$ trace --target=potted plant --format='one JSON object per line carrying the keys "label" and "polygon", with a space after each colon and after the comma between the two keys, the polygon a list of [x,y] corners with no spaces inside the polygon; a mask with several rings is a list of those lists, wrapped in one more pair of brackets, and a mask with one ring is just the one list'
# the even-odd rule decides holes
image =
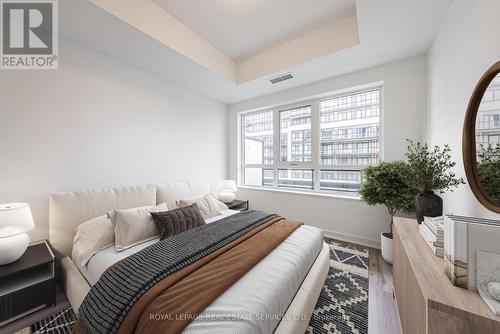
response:
{"label": "potted plant", "polygon": [[419,224],[423,221],[424,216],[432,217],[441,216],[443,213],[443,202],[441,197],[433,192],[437,191],[443,193],[447,190],[452,190],[461,184],[465,184],[463,178],[456,178],[455,173],[449,170],[457,164],[451,160],[450,149],[447,144],[442,149],[436,145],[431,151],[427,144],[415,143],[410,140],[406,140],[409,142],[407,156],[409,167],[406,175],[407,183],[418,192],[415,198],[415,204],[417,220]]}
{"label": "potted plant", "polygon": [[391,217],[390,226],[390,232],[381,233],[381,249],[382,255],[385,261],[392,264],[393,258],[393,217],[398,212],[412,212],[414,208],[414,201],[415,191],[406,182],[405,177],[408,167],[406,163],[402,161],[393,161],[391,162],[381,162],[375,166],[369,166],[364,170],[362,187],[359,193],[363,200],[369,205],[384,204],[387,208]]}
{"label": "potted plant", "polygon": [[495,203],[500,203],[500,142],[495,146],[488,144],[485,148],[482,144],[477,154],[477,171],[480,182],[487,196]]}

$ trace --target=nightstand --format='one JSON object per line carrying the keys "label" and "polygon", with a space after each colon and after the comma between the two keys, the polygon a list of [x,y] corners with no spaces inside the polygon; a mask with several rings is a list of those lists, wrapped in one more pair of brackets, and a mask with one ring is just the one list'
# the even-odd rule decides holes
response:
{"label": "nightstand", "polygon": [[15,320],[35,311],[46,307],[55,305],[55,257],[46,240],[42,242],[30,245],[21,258],[14,262],[9,264],[0,266],[0,326]]}
{"label": "nightstand", "polygon": [[228,208],[232,210],[243,211],[245,211],[249,209],[249,202],[248,200],[244,201],[240,200],[234,200],[230,203],[227,203]]}

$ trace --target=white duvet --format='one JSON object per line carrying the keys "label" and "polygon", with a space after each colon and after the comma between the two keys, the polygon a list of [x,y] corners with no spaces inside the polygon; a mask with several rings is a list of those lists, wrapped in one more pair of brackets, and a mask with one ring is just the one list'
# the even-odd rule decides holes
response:
{"label": "white duvet", "polygon": [[[315,227],[307,226],[301,226],[237,282],[228,289],[211,304],[192,322],[185,329],[182,333],[240,333],[245,334],[272,333],[280,322],[280,317],[287,309],[320,251],[323,243],[321,231]],[[158,241],[155,239],[120,252],[116,251],[113,246],[106,248],[94,256],[85,267],[80,270],[90,284],[94,285],[105,270],[118,261]],[[226,210],[223,215],[207,219],[207,224],[236,213],[238,211]]]}

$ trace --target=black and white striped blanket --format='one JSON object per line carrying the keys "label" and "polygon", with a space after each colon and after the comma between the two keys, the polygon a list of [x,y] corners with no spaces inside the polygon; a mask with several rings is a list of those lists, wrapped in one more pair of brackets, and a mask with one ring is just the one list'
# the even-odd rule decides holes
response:
{"label": "black and white striped blanket", "polygon": [[137,300],[153,286],[169,275],[187,266],[208,255],[276,216],[255,210],[251,210],[224,218],[218,221],[192,229],[163,240],[140,251],[124,259],[105,272],[87,295],[79,310],[79,321],[87,333],[116,333],[125,317]]}

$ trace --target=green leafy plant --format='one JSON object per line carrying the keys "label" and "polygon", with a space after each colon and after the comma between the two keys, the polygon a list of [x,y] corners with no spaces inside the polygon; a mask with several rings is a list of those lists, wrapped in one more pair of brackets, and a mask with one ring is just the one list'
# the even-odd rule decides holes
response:
{"label": "green leafy plant", "polygon": [[500,144],[498,144],[494,147],[490,144],[486,147],[480,144],[480,149],[478,150],[477,169],[479,180],[486,193],[491,200],[496,203],[500,203]]}
{"label": "green leafy plant", "polygon": [[437,145],[431,150],[426,143],[422,145],[419,141],[416,145],[413,141],[406,139],[409,143],[406,155],[409,165],[408,172],[406,176],[406,182],[413,188],[419,192],[432,191],[438,191],[443,194],[446,190],[452,190],[461,184],[465,184],[463,178],[457,178],[455,174],[450,170],[457,164],[451,160],[451,150],[447,144],[442,149]]}
{"label": "green leafy plant", "polygon": [[402,161],[393,161],[391,162],[381,162],[375,166],[370,166],[364,169],[362,187],[359,193],[363,200],[369,205],[384,204],[387,208],[391,216],[390,231],[392,237],[393,216],[398,212],[413,212],[416,192],[405,180],[405,176],[408,172],[408,165]]}

